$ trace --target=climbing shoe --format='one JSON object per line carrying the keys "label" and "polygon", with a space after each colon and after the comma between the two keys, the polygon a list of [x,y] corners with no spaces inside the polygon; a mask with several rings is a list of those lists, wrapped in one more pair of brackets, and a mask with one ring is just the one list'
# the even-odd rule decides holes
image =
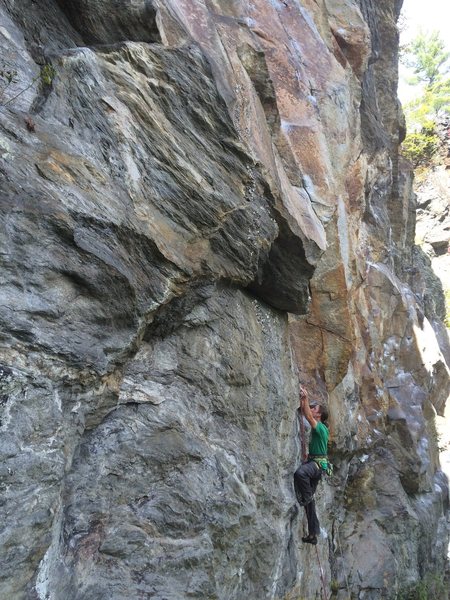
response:
{"label": "climbing shoe", "polygon": [[302,541],[306,543],[311,543],[309,544],[317,545],[317,538],[314,534],[314,536],[307,535],[309,536],[302,537]]}

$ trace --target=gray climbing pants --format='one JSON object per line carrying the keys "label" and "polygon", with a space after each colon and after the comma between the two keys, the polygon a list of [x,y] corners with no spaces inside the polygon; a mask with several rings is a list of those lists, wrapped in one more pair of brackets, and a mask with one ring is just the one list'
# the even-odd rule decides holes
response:
{"label": "gray climbing pants", "polygon": [[308,534],[312,536],[320,534],[320,526],[315,507],[314,494],[322,475],[322,471],[318,465],[313,461],[308,461],[301,465],[296,471],[294,475],[294,486],[297,499],[300,504],[304,505],[308,523]]}

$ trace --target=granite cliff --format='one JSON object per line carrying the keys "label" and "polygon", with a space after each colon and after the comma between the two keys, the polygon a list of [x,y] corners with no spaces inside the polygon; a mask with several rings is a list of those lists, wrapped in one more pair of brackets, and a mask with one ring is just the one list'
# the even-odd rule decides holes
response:
{"label": "granite cliff", "polygon": [[[396,95],[399,0],[0,0],[1,96],[0,102],[1,272],[0,420],[1,550],[0,597],[10,600],[204,600],[310,600],[326,593],[339,600],[392,598],[428,573],[442,573],[446,559],[448,488],[440,468],[434,416],[444,410],[450,382],[445,329],[431,302],[425,311],[426,270],[414,252],[415,205],[410,168],[397,157],[404,127]],[[328,404],[335,475],[317,492],[322,531],[317,552],[301,543],[303,514],[296,511],[292,475],[300,460],[297,408],[299,377],[312,396]]]}

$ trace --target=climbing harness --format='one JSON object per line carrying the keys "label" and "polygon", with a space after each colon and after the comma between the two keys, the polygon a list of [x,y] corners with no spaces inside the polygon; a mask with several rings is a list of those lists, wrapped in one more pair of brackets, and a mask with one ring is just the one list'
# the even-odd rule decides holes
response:
{"label": "climbing harness", "polygon": [[323,472],[328,476],[332,476],[333,474],[334,466],[329,461],[327,455],[309,454],[308,458],[315,462]]}

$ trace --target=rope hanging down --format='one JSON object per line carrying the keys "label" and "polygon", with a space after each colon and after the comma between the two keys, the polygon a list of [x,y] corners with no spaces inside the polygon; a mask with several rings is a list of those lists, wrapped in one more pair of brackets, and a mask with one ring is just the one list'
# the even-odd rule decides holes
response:
{"label": "rope hanging down", "polygon": [[328,596],[326,590],[326,584],[324,572],[322,568],[320,560],[318,551],[317,546],[315,546],[317,559],[319,566],[321,580],[322,588],[322,594],[323,600],[328,600]]}
{"label": "rope hanging down", "polygon": [[303,411],[302,404],[302,399],[304,391],[300,384],[299,396],[300,404],[299,402],[300,418],[300,422],[301,452],[302,462],[306,461],[307,457],[306,447],[305,428]]}

